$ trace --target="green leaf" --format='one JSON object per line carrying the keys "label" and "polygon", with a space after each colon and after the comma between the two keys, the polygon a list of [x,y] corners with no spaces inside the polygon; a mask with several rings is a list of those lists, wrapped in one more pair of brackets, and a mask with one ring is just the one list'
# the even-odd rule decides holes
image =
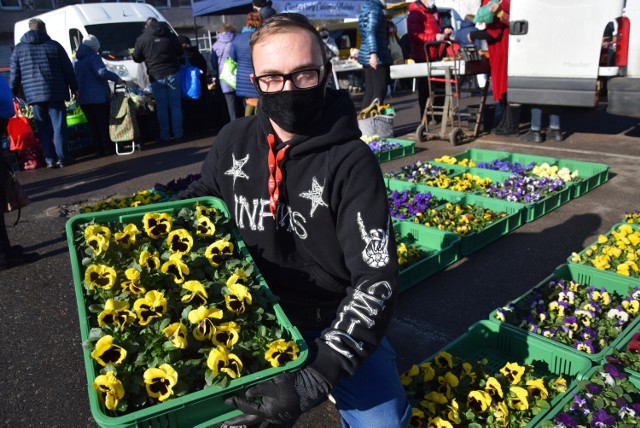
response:
{"label": "green leaf", "polygon": [[102,329],[98,328],[91,328],[89,332],[88,339],[89,341],[94,342],[98,341],[101,338],[105,335]]}

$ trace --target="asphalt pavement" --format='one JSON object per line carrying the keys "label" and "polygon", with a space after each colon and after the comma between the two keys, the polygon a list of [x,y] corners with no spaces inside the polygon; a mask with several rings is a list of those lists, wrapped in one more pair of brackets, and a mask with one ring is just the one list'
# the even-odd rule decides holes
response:
{"label": "asphalt pavement", "polygon": [[[90,413],[78,318],[64,225],[81,204],[115,196],[124,196],[198,171],[215,136],[208,135],[175,145],[145,144],[131,155],[102,158],[82,157],[74,164],[64,169],[23,171],[17,175],[33,202],[23,210],[19,224],[8,229],[12,243],[40,253],[42,258],[37,262],[0,273],[0,427],[96,427]],[[415,155],[380,164],[385,173],[418,160],[427,161],[446,154],[454,154],[473,148],[499,150],[609,164],[609,182],[501,238],[401,294],[387,337],[396,348],[399,371],[406,370],[413,362],[420,362],[463,333],[475,322],[487,318],[492,310],[519,296],[541,281],[574,252],[582,249],[623,219],[625,213],[640,209],[640,120],[610,116],[600,107],[596,109],[568,109],[562,113],[563,127],[568,135],[564,142],[524,143],[513,137],[498,137],[488,134],[466,139],[463,145],[454,147],[448,141],[434,140],[416,144]],[[395,131],[397,138],[414,139],[419,119],[416,93],[401,90],[388,99],[396,109]],[[301,418],[296,427],[339,427],[337,414],[329,402]],[[6,214],[6,222],[11,225],[16,214]]]}

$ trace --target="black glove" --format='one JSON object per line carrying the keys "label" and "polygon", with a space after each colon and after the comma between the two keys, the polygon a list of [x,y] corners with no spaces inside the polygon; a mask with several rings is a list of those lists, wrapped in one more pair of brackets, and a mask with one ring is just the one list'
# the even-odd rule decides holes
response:
{"label": "black glove", "polygon": [[310,368],[306,368],[296,373],[285,373],[248,389],[245,394],[247,398],[261,397],[259,401],[249,401],[242,397],[235,396],[225,399],[225,404],[233,406],[242,411],[243,415],[227,420],[222,424],[222,428],[230,428],[256,424],[263,422],[274,424],[293,424],[301,414],[309,410],[325,400],[331,389],[331,385],[317,372]]}

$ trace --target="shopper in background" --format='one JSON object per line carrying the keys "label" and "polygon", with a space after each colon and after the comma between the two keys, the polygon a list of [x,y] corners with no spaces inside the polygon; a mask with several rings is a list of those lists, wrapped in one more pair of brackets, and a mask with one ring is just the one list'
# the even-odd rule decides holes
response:
{"label": "shopper in background", "polygon": [[[232,42],[236,35],[236,31],[233,25],[224,23],[219,27],[217,37],[212,47],[210,60],[213,70],[213,75],[219,76],[226,59],[229,57],[232,47]],[[243,117],[243,109],[242,100],[236,96],[236,90],[224,82],[218,79],[217,84],[220,90],[224,95],[225,100],[227,107],[230,120],[234,120],[239,117]]]}
{"label": "shopper in background", "polygon": [[543,108],[540,106],[531,106],[531,123],[530,130],[518,138],[522,141],[529,142],[541,143],[547,140],[551,140],[559,142],[563,141],[564,137],[561,130],[560,115],[559,116],[560,109],[556,106],[546,106],[549,110],[549,129],[545,132],[542,131],[542,124]]}
{"label": "shopper in background", "polygon": [[259,12],[250,12],[247,16],[246,24],[241,33],[236,35],[232,43],[232,47],[229,56],[237,63],[236,86],[236,95],[244,99],[245,116],[249,116],[255,114],[256,109],[258,102],[258,94],[249,77],[254,73],[249,42],[252,35],[263,21]]}
{"label": "shopper in background", "polygon": [[183,55],[183,49],[177,38],[168,25],[159,22],[154,18],[148,18],[142,35],[136,40],[132,58],[137,63],[144,62],[146,66],[151,85],[152,92],[155,98],[158,123],[160,131],[160,143],[169,143],[171,136],[171,131],[176,142],[181,141],[183,137],[182,112],[181,102],[180,59]]}
{"label": "shopper in background", "polygon": [[253,386],[244,396],[227,397],[224,403],[237,407],[243,414],[224,423],[225,427],[291,427],[302,413],[325,401],[329,393],[334,399],[345,427],[406,427],[411,416],[411,410],[397,371],[394,351],[385,336],[397,296],[399,280],[394,237],[383,178],[375,156],[361,141],[354,106],[347,92],[326,89],[331,72],[320,36],[304,15],[286,13],[273,16],[252,35],[251,42],[255,73],[252,79],[259,91],[261,100],[256,116],[232,122],[222,129],[202,166],[201,180],[194,182],[180,197],[215,196],[224,200],[236,215],[235,222],[260,271],[294,325],[300,329],[309,347],[309,356],[304,366],[294,373],[282,374]]}
{"label": "shopper in background", "polygon": [[[485,39],[488,44],[490,67],[491,82],[494,100],[497,104],[496,112],[498,125],[490,131],[496,135],[517,135],[519,131],[519,122],[520,110],[513,108],[509,105],[507,94],[507,80],[509,29],[510,0],[503,0],[498,4],[491,4],[490,8],[494,15],[493,22],[486,24],[485,29],[469,32],[470,41]],[[490,0],[482,0],[482,6],[487,5]]]}
{"label": "shopper in background", "polygon": [[272,6],[272,0],[253,0],[252,3],[254,11],[259,12],[262,20],[266,20],[277,13]]}
{"label": "shopper in background", "polygon": [[72,63],[63,47],[47,35],[46,26],[42,20],[35,18],[29,20],[29,31],[25,33],[11,55],[10,64],[10,85],[12,92],[15,96],[23,92],[26,102],[32,106],[40,141],[48,168],[63,167],[72,162],[67,150],[66,101],[70,101],[70,90],[77,98],[78,86]]}
{"label": "shopper in background", "polygon": [[[9,239],[4,218],[4,207],[6,203],[2,178],[5,177],[9,166],[5,161],[2,151],[0,149],[0,272],[10,268],[35,261],[41,257],[36,253],[25,253],[20,245],[16,245],[12,246]],[[0,136],[5,134],[8,120],[15,115],[12,93],[4,77],[0,77]]]}
{"label": "shopper in background", "polygon": [[360,109],[367,108],[376,98],[382,105],[386,96],[389,82],[389,68],[392,63],[391,55],[388,47],[387,22],[385,12],[386,2],[382,0],[366,0],[362,6],[359,18],[359,29],[362,40],[358,56],[359,63],[363,66],[365,89]]}
{"label": "shopper in background", "polygon": [[120,77],[107,69],[102,59],[98,53],[100,48],[99,40],[93,35],[88,35],[83,40],[76,52],[76,61],[74,67],[79,89],[77,101],[86,117],[97,156],[115,153],[115,145],[111,140],[109,134],[109,122],[111,90],[107,81],[122,82]]}
{"label": "shopper in background", "polygon": [[[411,42],[411,58],[416,62],[436,61],[438,54],[438,48],[434,46],[430,47],[428,51],[428,57],[425,48],[425,44],[429,42],[442,41],[446,38],[443,33],[443,24],[442,19],[439,14],[434,0],[418,0],[410,4],[407,20],[407,27],[409,38]],[[420,112],[420,118],[423,118],[427,99],[429,98],[429,86],[426,78],[418,78],[416,82]],[[442,106],[444,102],[443,96],[434,97],[434,106]],[[433,118],[437,121],[441,116],[436,116]],[[439,87],[435,83],[431,87]]]}
{"label": "shopper in background", "polygon": [[186,65],[187,61],[190,66],[197,67],[201,72],[199,76],[200,85],[202,93],[198,99],[194,99],[183,97],[182,100],[183,122],[184,135],[194,136],[209,128],[211,123],[210,119],[211,115],[207,107],[208,106],[207,79],[208,68],[206,60],[199,50],[198,46],[192,45],[190,38],[184,35],[179,35],[178,37],[184,52],[184,57],[180,60],[181,65]]}

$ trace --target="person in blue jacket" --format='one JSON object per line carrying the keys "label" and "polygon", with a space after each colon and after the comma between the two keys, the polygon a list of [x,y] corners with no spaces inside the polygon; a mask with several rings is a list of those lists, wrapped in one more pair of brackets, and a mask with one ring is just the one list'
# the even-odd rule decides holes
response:
{"label": "person in blue jacket", "polygon": [[48,168],[63,167],[71,162],[66,146],[67,136],[65,101],[70,100],[70,92],[77,96],[78,87],[72,64],[66,52],[62,46],[47,35],[45,23],[41,19],[34,18],[28,21],[29,31],[24,34],[12,53],[10,61],[10,86],[13,94],[18,95],[22,89],[26,102],[31,105],[38,129],[39,138]]}
{"label": "person in blue jacket", "polygon": [[232,42],[231,49],[228,56],[237,62],[236,84],[236,96],[244,98],[245,116],[250,116],[255,114],[258,100],[258,94],[249,76],[254,73],[249,42],[252,35],[262,22],[262,18],[259,12],[250,12],[247,16],[247,21],[240,34],[236,35]]}
{"label": "person in blue jacket", "polygon": [[83,41],[77,50],[76,55],[75,71],[79,89],[79,94],[77,101],[86,117],[97,155],[114,154],[115,146],[109,138],[109,104],[111,93],[108,81],[123,82],[120,77],[107,69],[99,54],[100,44],[98,39],[93,35],[89,35]]}
{"label": "person in blue jacket", "polygon": [[376,98],[382,105],[385,98],[389,81],[389,67],[392,63],[391,55],[388,46],[387,19],[384,10],[387,2],[381,0],[368,0],[363,3],[359,17],[359,29],[362,40],[358,56],[359,63],[363,66],[364,72],[365,92],[362,100],[361,109],[367,108]]}

